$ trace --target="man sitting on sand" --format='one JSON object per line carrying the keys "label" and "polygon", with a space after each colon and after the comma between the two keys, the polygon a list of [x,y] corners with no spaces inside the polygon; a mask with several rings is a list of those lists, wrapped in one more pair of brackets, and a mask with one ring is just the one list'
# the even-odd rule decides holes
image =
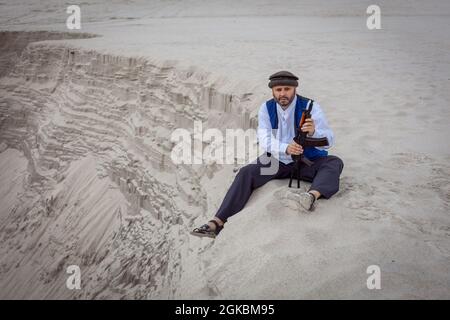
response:
{"label": "man sitting on sand", "polygon": [[[207,223],[193,230],[192,235],[215,238],[223,228],[227,219],[243,209],[253,191],[273,179],[282,179],[290,177],[291,171],[294,164],[291,155],[297,155],[301,154],[315,163],[310,167],[300,162],[300,178],[311,183],[309,191],[297,194],[299,204],[301,208],[308,212],[312,209],[316,200],[320,198],[328,199],[339,190],[339,178],[344,166],[342,159],[328,154],[326,150],[334,144],[334,136],[332,131],[328,126],[325,116],[319,104],[314,103],[311,113],[311,118],[306,120],[301,130],[311,137],[315,138],[326,137],[329,143],[328,147],[309,147],[304,149],[293,140],[296,132],[296,125],[294,119],[299,117],[295,113],[305,109],[309,99],[296,94],[296,88],[298,84],[298,77],[287,71],[280,71],[270,76],[268,85],[272,90],[273,98],[261,105],[258,115],[258,141],[267,153],[259,157],[256,161],[241,168],[235,178],[214,218]],[[277,161],[277,170],[271,174],[264,173],[261,169],[273,166],[272,161]],[[272,133],[272,129],[277,129],[274,137]],[[276,139],[275,143],[270,143],[271,139]]]}

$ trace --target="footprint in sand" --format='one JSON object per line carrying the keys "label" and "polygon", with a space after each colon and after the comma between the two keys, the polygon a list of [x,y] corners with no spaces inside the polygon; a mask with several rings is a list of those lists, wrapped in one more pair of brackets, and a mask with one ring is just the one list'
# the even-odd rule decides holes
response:
{"label": "footprint in sand", "polygon": [[286,210],[292,210],[297,212],[302,211],[303,213],[304,209],[301,206],[299,202],[299,197],[300,193],[307,191],[302,188],[298,189],[296,188],[291,188],[287,189],[283,187],[274,192],[273,196],[274,200],[273,200],[265,207],[271,212],[278,212]]}
{"label": "footprint in sand", "polygon": [[[336,198],[347,197],[343,203],[344,206],[355,211],[355,217],[361,220],[376,220],[382,218],[384,215],[384,211],[376,201],[374,196],[383,192],[383,187],[380,186],[386,183],[386,180],[382,179],[376,179],[378,183],[373,185],[358,180],[352,177],[344,176],[346,177],[341,178],[340,189],[339,193],[336,196]],[[353,193],[353,195],[348,196],[348,193]]]}

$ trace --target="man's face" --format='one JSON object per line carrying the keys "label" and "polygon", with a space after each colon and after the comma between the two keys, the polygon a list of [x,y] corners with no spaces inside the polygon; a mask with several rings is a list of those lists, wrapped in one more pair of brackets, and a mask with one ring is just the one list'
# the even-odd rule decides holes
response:
{"label": "man's face", "polygon": [[277,101],[280,106],[285,107],[289,106],[289,105],[294,99],[296,92],[296,88],[293,86],[274,86],[272,89],[274,99]]}

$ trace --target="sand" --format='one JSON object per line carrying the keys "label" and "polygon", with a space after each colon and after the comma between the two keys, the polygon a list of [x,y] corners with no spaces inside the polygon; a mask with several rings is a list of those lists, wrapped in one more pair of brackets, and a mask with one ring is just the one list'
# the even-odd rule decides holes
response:
{"label": "sand", "polygon": [[[65,5],[57,1],[10,1],[0,4],[0,172],[0,298],[19,299],[391,299],[450,299],[450,166],[449,129],[450,40],[447,35],[450,25],[450,5],[445,1],[381,1],[382,30],[367,30],[366,23],[368,1],[284,1],[276,5],[269,1],[170,1],[96,2],[82,3],[82,30],[70,31],[65,26]],[[345,161],[339,192],[329,200],[319,200],[312,214],[303,214],[296,203],[287,199],[287,180],[272,181],[254,192],[245,209],[230,219],[216,240],[191,237],[188,232],[214,215],[241,164],[175,165],[171,160],[170,134],[177,128],[192,129],[194,121],[203,121],[203,128],[256,128],[258,106],[271,96],[266,81],[270,74],[283,68],[300,75],[300,93],[320,103],[336,136],[336,145],[329,151]],[[366,283],[368,266],[379,265],[381,272],[381,290],[368,290]],[[67,289],[67,266],[78,265],[81,271],[81,290]]]}

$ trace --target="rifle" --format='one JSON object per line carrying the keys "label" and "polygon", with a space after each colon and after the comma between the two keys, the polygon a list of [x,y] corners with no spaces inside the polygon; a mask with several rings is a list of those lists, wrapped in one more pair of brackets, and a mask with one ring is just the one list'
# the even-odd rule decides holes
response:
{"label": "rifle", "polygon": [[[299,126],[297,129],[296,135],[293,140],[298,144],[302,146],[303,150],[307,147],[327,146],[329,145],[328,141],[326,137],[320,138],[313,138],[307,137],[307,132],[301,131],[301,128],[305,122],[305,120],[311,118],[311,113],[314,101],[310,100],[308,107],[302,114]],[[291,174],[289,183],[289,187],[291,187],[293,178],[296,177],[297,181],[297,188],[300,188],[300,163],[302,162],[308,166],[315,164],[307,158],[303,154],[297,155],[293,155],[291,156],[295,163],[291,170]]]}

